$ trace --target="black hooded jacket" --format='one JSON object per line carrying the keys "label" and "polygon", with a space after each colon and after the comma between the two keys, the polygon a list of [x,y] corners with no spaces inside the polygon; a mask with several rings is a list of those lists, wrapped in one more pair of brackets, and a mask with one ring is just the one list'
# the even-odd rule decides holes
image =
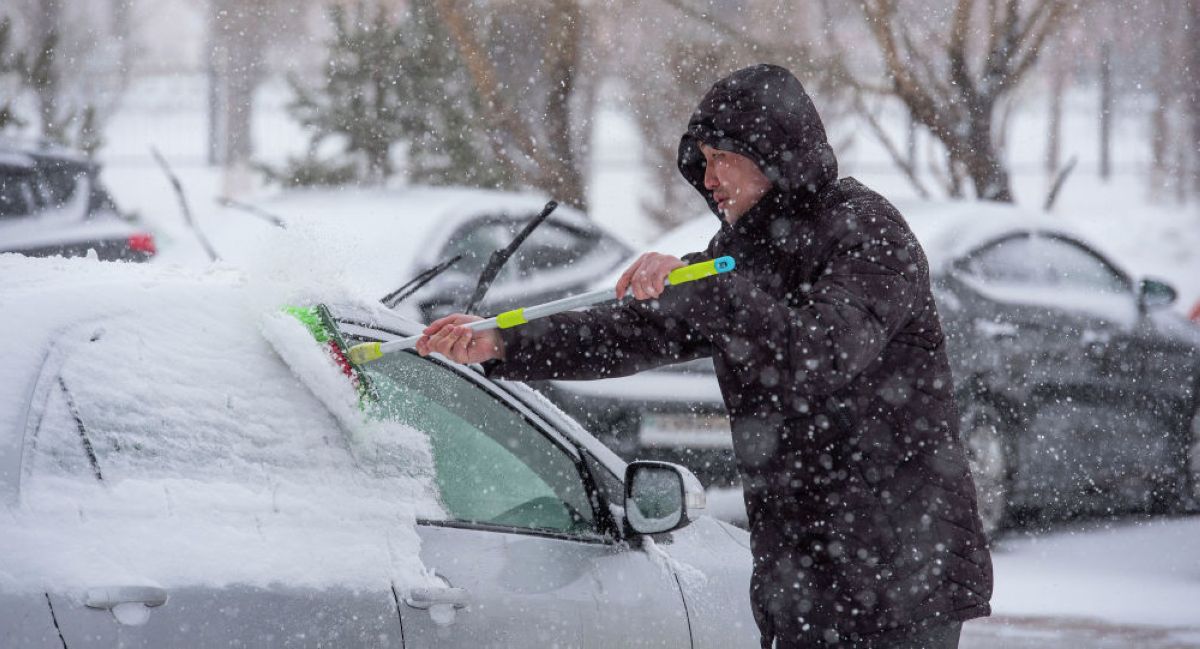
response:
{"label": "black hooded jacket", "polygon": [[988,615],[992,584],[991,563],[975,505],[974,489],[961,443],[944,338],[930,289],[926,257],[903,219],[891,204],[853,179],[837,179],[837,163],[815,108],[798,80],[780,66],[760,65],[740,70],[717,83],[699,104],[680,143],[679,170],[718,211],[703,183],[705,164],[699,143],[751,157],[774,184],[771,190],[732,226],[724,223],[705,251],[685,257],[687,263],[730,254],[737,260],[736,271],[669,289],[657,300],[558,315],[503,332],[507,359],[487,367],[492,376],[522,379],[588,379],[628,375],[651,367],[711,355],[730,418],[735,452],[743,482],[755,561],[751,598],[766,647],[868,646],[929,626]]}

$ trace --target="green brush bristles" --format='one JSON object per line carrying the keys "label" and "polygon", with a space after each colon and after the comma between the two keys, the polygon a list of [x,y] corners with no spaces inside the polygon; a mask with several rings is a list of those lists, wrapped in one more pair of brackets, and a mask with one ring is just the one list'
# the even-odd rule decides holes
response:
{"label": "green brush bristles", "polygon": [[331,337],[329,333],[322,324],[321,318],[318,312],[318,307],[300,307],[291,306],[284,307],[284,311],[292,315],[303,324],[317,341],[323,343],[328,342]]}
{"label": "green brush bristles", "polygon": [[342,337],[327,307],[323,303],[310,307],[287,306],[283,309],[303,324],[317,342],[327,346],[330,355],[354,384],[359,394],[361,408],[376,401],[376,393],[368,375],[361,371],[352,349],[347,353],[348,346]]}

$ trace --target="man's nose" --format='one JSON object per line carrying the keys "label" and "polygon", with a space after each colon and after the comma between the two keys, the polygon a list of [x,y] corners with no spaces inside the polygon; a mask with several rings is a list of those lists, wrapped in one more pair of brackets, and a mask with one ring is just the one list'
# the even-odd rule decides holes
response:
{"label": "man's nose", "polygon": [[705,188],[711,191],[716,189],[720,184],[714,169],[714,165],[710,163],[705,167],[704,184]]}

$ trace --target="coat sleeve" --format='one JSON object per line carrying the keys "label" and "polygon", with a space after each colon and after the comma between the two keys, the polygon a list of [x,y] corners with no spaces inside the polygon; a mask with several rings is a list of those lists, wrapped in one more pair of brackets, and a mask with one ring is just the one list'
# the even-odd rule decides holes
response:
{"label": "coat sleeve", "polygon": [[[505,344],[505,360],[484,363],[485,371],[489,377],[519,380],[583,380],[627,376],[648,369],[711,355],[711,347],[707,339],[681,318],[661,312],[652,301],[593,308],[586,311],[566,312],[531,321],[527,324],[499,332]],[[700,260],[703,255],[693,254],[683,258],[687,264]]]}
{"label": "coat sleeve", "polygon": [[721,353],[731,367],[748,370],[738,382],[774,391],[781,396],[823,396],[841,389],[879,358],[885,347],[913,316],[919,296],[929,296],[927,264],[918,243],[898,216],[854,215],[836,220],[842,224],[820,278],[811,286],[793,288],[807,298],[784,303],[758,288],[753,280],[736,272],[679,287],[684,290],[666,292],[659,301],[659,310],[689,323]]}

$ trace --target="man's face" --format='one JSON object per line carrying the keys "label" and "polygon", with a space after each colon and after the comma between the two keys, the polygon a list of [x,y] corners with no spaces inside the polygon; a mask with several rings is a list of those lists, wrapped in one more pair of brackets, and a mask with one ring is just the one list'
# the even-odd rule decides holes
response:
{"label": "man's face", "polygon": [[726,222],[732,224],[754,206],[771,187],[770,181],[750,158],[733,152],[713,148],[701,143],[700,148],[706,159],[704,186],[711,194]]}

